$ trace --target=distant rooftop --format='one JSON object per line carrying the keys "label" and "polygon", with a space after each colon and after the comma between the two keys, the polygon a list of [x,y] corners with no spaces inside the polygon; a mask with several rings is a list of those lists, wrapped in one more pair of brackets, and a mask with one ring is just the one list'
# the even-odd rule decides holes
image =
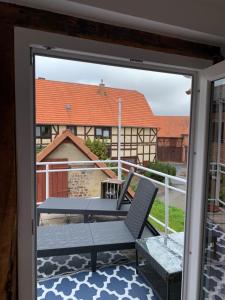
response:
{"label": "distant rooftop", "polygon": [[188,116],[156,116],[159,130],[158,133],[158,137],[164,137],[173,138],[171,137],[178,138],[183,136],[181,135],[188,135],[189,133],[189,129],[190,117]]}
{"label": "distant rooftop", "polygon": [[77,125],[110,126],[118,126],[118,98],[122,98],[122,126],[143,127],[147,127],[154,128],[158,127],[153,113],[149,104],[143,94],[134,90],[130,90],[106,87],[102,81],[99,85],[93,85],[53,81],[52,81],[41,78],[36,80],[36,120],[37,124]]}

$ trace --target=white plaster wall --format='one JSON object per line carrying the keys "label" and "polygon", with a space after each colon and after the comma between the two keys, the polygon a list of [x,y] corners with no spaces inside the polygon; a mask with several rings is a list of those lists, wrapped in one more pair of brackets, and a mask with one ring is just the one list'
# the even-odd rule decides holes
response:
{"label": "white plaster wall", "polygon": [[87,161],[89,160],[84,154],[71,143],[63,143],[48,156],[48,158],[52,159],[57,158],[67,158],[68,160]]}
{"label": "white plaster wall", "polygon": [[60,134],[64,131],[65,131],[67,127],[64,125],[60,125],[59,128],[59,134]]}
{"label": "white plaster wall", "polygon": [[77,134],[80,135],[84,135],[84,127],[78,126],[77,129]]}

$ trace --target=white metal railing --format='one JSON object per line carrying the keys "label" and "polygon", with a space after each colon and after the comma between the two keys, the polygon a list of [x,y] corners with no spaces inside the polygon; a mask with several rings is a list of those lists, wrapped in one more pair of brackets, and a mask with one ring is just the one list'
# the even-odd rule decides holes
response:
{"label": "white metal railing", "polygon": [[[153,182],[158,185],[163,186],[164,186],[165,190],[164,193],[165,213],[165,223],[163,223],[157,219],[155,218],[150,214],[149,217],[160,225],[165,229],[165,234],[168,234],[169,230],[171,232],[176,232],[176,231],[169,227],[169,207],[170,203],[169,190],[174,190],[183,194],[186,195],[186,190],[174,187],[175,186],[170,185],[170,180],[173,180],[183,184],[186,185],[187,181],[188,180],[178,177],[174,176],[154,170],[138,165],[125,161],[121,160],[122,165],[127,165],[146,172],[158,175],[164,177],[164,183],[145,176],[136,172],[134,173],[137,177],[144,178],[148,179],[148,180]],[[127,172],[130,171],[125,168],[121,168],[125,171]]]}
{"label": "white metal railing", "polygon": [[[36,173],[46,173],[46,200],[49,196],[49,173],[60,172],[79,171],[96,171],[96,167],[88,168],[75,168],[55,169],[49,169],[49,166],[52,165],[66,165],[70,166],[77,165],[92,165],[98,163],[115,163],[119,164],[117,160],[107,160],[103,161],[99,160],[94,160],[96,161],[67,161],[47,162],[37,162],[36,165],[39,166],[45,166],[45,169],[43,170],[37,170]],[[118,166],[116,167],[98,167],[98,169],[103,170],[112,169],[110,170],[117,169],[118,169]]]}
{"label": "white metal railing", "polygon": [[215,198],[211,199],[208,199],[208,201],[215,202],[218,206],[220,202],[224,207],[225,206],[225,202],[220,199],[221,180],[221,174],[224,175],[225,175],[225,164],[222,163],[212,162],[210,164],[212,168],[211,168],[210,172],[212,173],[212,178],[216,181],[216,185]]}
{"label": "white metal railing", "polygon": [[[148,168],[138,165],[122,160],[104,160],[106,161],[98,160],[93,161],[75,161],[37,162],[36,166],[41,166],[45,167],[45,169],[36,170],[37,174],[41,173],[45,173],[46,175],[45,179],[46,183],[46,200],[49,196],[49,173],[60,172],[83,171],[110,170],[118,170],[118,174],[121,174],[122,170],[126,172],[130,171],[123,166],[127,166],[134,167],[136,171],[135,171],[134,175],[141,178],[145,178],[150,181],[155,183],[157,185],[164,187],[165,213],[165,224],[150,214],[149,217],[165,229],[165,234],[168,234],[170,232],[177,232],[169,226],[169,212],[170,198],[169,191],[172,190],[176,191],[186,196],[186,189],[177,188],[170,184],[171,180],[186,185],[187,181],[183,178],[174,176],[167,174]],[[138,170],[158,175],[164,177],[164,182],[159,181],[138,173],[137,170]],[[50,169],[50,166],[54,166],[61,165],[71,166],[70,167],[61,169]],[[112,164],[116,164],[116,166],[92,166],[98,164]],[[82,167],[73,167],[81,165]]]}

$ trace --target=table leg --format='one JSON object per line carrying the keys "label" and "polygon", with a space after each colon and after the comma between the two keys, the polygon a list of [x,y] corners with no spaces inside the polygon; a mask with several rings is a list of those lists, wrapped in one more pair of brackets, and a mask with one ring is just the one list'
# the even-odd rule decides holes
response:
{"label": "table leg", "polygon": [[96,251],[92,251],[91,254],[91,266],[92,272],[96,272],[97,257],[97,252]]}
{"label": "table leg", "polygon": [[89,215],[88,214],[84,214],[84,223],[88,223],[89,217]]}
{"label": "table leg", "polygon": [[[167,295],[166,296],[166,300],[169,300],[169,292],[170,294],[169,287],[169,281],[167,278],[166,287],[166,291]],[[171,300],[172,300],[172,299],[171,298]]]}
{"label": "table leg", "polygon": [[138,274],[139,261],[138,252],[139,251],[135,250],[136,258],[136,273]]}

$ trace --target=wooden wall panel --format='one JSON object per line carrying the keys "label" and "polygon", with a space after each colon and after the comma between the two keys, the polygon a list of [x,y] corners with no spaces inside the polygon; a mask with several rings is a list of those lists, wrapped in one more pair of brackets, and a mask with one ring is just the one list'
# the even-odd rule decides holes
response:
{"label": "wooden wall panel", "polygon": [[15,113],[14,80],[14,42],[13,27],[0,23],[0,104],[0,164],[1,168],[0,177],[0,299],[17,299],[16,278],[16,259],[17,221],[16,214],[17,210],[16,193],[16,174],[15,151],[16,147],[15,142]]}

